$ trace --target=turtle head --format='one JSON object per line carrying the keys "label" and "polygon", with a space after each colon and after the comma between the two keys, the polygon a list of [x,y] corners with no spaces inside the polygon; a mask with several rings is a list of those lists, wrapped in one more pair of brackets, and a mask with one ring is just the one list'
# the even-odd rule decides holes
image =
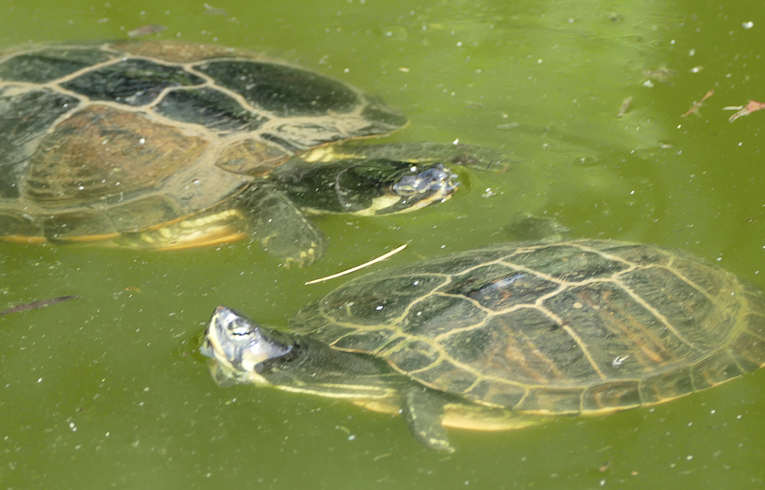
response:
{"label": "turtle head", "polygon": [[372,216],[407,212],[449,199],[458,187],[458,176],[440,163],[415,163],[385,159],[368,159],[346,167],[337,174],[333,191],[338,202],[348,212],[360,215]]}
{"label": "turtle head", "polygon": [[408,172],[398,176],[390,187],[391,195],[396,196],[391,205],[375,210],[375,214],[384,214],[414,210],[428,205],[432,203],[446,201],[458,187],[457,175],[439,163],[422,167],[415,165],[409,166]]}
{"label": "turtle head", "polygon": [[258,383],[268,383],[262,375],[266,371],[274,364],[291,359],[294,355],[295,343],[289,336],[261,326],[233,310],[224,306],[218,306],[215,310],[205,333],[205,337],[200,350],[202,354],[214,360],[217,367],[216,378],[221,381],[225,379],[239,381],[249,380]]}
{"label": "turtle head", "polygon": [[365,216],[374,216],[412,211],[431,204],[447,200],[459,188],[458,175],[439,162],[412,162],[386,158],[350,158],[322,164],[310,163],[280,169],[274,176],[291,198],[299,207],[315,212],[347,213]]}

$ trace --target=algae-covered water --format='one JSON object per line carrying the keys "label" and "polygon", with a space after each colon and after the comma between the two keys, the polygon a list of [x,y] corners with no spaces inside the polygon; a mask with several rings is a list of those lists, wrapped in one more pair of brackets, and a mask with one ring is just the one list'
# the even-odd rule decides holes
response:
{"label": "algae-covered water", "polygon": [[[449,456],[426,449],[413,440],[401,418],[372,413],[342,402],[248,386],[218,387],[196,349],[209,315],[218,303],[235,307],[265,323],[282,326],[303,305],[341,284],[342,279],[307,287],[304,282],[360,263],[406,242],[410,246],[379,268],[512,239],[519,216],[549,217],[571,229],[571,235],[648,242],[693,253],[765,289],[765,112],[756,112],[729,123],[730,107],[765,98],[765,18],[760,2],[664,1],[382,1],[374,0],[180,2],[8,2],[2,5],[0,48],[28,42],[125,38],[128,31],[153,23],[167,28],[148,37],[224,44],[260,51],[359,86],[405,112],[412,122],[388,141],[460,141],[505,151],[512,167],[502,174],[467,171],[457,197],[417,213],[381,218],[325,216],[315,220],[329,242],[326,255],[310,268],[287,268],[249,242],[170,253],[0,244],[0,308],[63,295],[79,296],[74,300],[0,317],[0,488],[63,488],[351,488],[528,488],[551,489],[628,488],[760,488],[765,486],[765,371],[664,405],[594,418],[562,418],[523,431],[490,433],[450,432],[457,452]],[[682,116],[712,90],[695,113]]]}

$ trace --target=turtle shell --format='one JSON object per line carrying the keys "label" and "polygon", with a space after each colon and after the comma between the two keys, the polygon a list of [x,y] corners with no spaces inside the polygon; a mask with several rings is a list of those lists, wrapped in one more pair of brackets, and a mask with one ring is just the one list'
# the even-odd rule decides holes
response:
{"label": "turtle shell", "polygon": [[138,231],[208,209],[237,193],[254,178],[266,174],[295,154],[333,142],[388,133],[404,125],[404,117],[343,82],[285,64],[224,47],[166,42],[125,42],[99,45],[60,45],[31,47],[0,54],[0,234],[6,237],[93,238],[120,233]]}
{"label": "turtle shell", "polygon": [[601,412],[659,403],[721,383],[765,364],[765,296],[727,272],[694,259],[651,246],[611,241],[573,241],[558,243],[503,245],[445,257],[399,269],[370,274],[345,284],[299,314],[293,328],[329,343],[335,349],[368,353],[385,359],[398,371],[431,388],[457,395],[476,403],[536,413],[574,413]]}

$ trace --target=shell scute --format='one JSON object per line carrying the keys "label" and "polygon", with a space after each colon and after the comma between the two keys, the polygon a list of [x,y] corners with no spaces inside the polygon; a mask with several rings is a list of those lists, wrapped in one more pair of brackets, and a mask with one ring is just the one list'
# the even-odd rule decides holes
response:
{"label": "shell scute", "polygon": [[262,126],[269,118],[248,110],[243,107],[233,98],[217,90],[210,88],[200,88],[196,90],[175,89],[167,93],[156,106],[156,110],[161,114],[176,121],[198,124],[217,131],[253,131]]}
{"label": "shell scute", "polygon": [[469,389],[477,380],[477,376],[447,361],[442,361],[424,369],[417,373],[418,379],[428,386],[436,386],[443,387],[442,391],[453,393],[462,393]]}
{"label": "shell scute", "polygon": [[559,283],[542,278],[532,272],[516,269],[508,265],[500,263],[493,263],[460,274],[456,274],[451,282],[441,290],[446,293],[463,296],[475,300],[483,307],[497,312],[521,304],[533,304],[538,298],[554,291],[560,287]]}
{"label": "shell scute", "polygon": [[441,334],[465,328],[474,328],[486,319],[487,313],[475,307],[473,303],[463,298],[437,295],[431,295],[420,300],[412,301],[403,318],[397,322],[401,331],[408,335],[419,336],[425,338],[433,338]]}
{"label": "shell scute", "polygon": [[693,366],[691,373],[694,388],[698,390],[714,386],[734,377],[741,375],[743,372],[737,364],[735,359],[726,348],[716,352],[702,360]]}
{"label": "shell scute", "polygon": [[580,413],[583,388],[579,387],[546,387],[542,388],[531,388],[528,393],[514,408],[524,411],[546,413],[544,412],[567,413]]}
{"label": "shell scute", "polygon": [[352,288],[342,287],[336,290],[321,300],[320,305],[322,313],[338,323],[352,323],[360,326],[367,325],[383,325],[398,322],[411,306],[414,300],[428,295],[439,286],[448,280],[445,276],[419,275],[393,277],[353,284]]}
{"label": "shell scute", "polygon": [[636,380],[626,380],[622,381],[617,381],[607,382],[590,387],[582,393],[581,404],[582,411],[596,411],[605,409],[634,407],[640,405],[642,401],[640,391],[640,382]]}
{"label": "shell scute", "polygon": [[65,120],[52,132],[43,137],[37,150],[30,158],[28,170],[23,183],[27,196],[38,201],[54,201],[60,205],[79,204],[110,196],[119,195],[121,199],[132,192],[143,191],[163,184],[166,178],[177,173],[202,154],[208,144],[204,139],[184,134],[179,129],[149,120],[139,113],[125,112],[107,106],[89,106]]}
{"label": "shell scute", "polygon": [[96,48],[82,48],[68,47],[42,49],[27,53],[22,53],[11,57],[0,64],[0,80],[29,82],[34,83],[44,83],[64,77],[75,72],[112,59],[114,55]]}
{"label": "shell scute", "polygon": [[551,277],[569,282],[576,282],[595,279],[604,276],[610,276],[629,267],[625,263],[610,259],[601,254],[568,244],[560,244],[540,247],[536,247],[528,251],[520,250],[505,261],[523,266],[537,271],[542,271]]}
{"label": "shell scute", "polygon": [[173,87],[201,85],[205,80],[179,67],[165,65],[142,59],[128,59],[86,72],[77,77],[62,84],[64,88],[74,91],[92,100],[100,100],[120,103],[132,106],[140,106],[148,104],[154,101],[165,88]]}
{"label": "shell scute", "polygon": [[0,117],[0,150],[0,198],[18,198],[21,193],[19,183],[27,168],[29,158],[34,152],[36,144],[53,122],[64,114],[77,106],[79,102],[76,98],[46,89],[32,90],[14,94],[13,87],[4,88],[0,87],[0,115],[12,113],[13,117]]}
{"label": "shell scute", "polygon": [[205,62],[194,67],[199,71],[209,76],[222,86],[242,95],[247,102],[254,107],[265,109],[280,117],[325,115],[329,112],[350,112],[361,102],[357,93],[342,83],[302,69],[269,63],[255,61],[244,63],[236,63],[224,60]]}

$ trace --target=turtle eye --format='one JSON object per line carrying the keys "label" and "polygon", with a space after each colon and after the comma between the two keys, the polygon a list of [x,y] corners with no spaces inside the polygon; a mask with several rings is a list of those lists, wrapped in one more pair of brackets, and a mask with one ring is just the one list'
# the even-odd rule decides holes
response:
{"label": "turtle eye", "polygon": [[238,336],[242,336],[251,335],[252,331],[251,327],[247,322],[235,321],[229,325],[229,331],[231,335]]}

